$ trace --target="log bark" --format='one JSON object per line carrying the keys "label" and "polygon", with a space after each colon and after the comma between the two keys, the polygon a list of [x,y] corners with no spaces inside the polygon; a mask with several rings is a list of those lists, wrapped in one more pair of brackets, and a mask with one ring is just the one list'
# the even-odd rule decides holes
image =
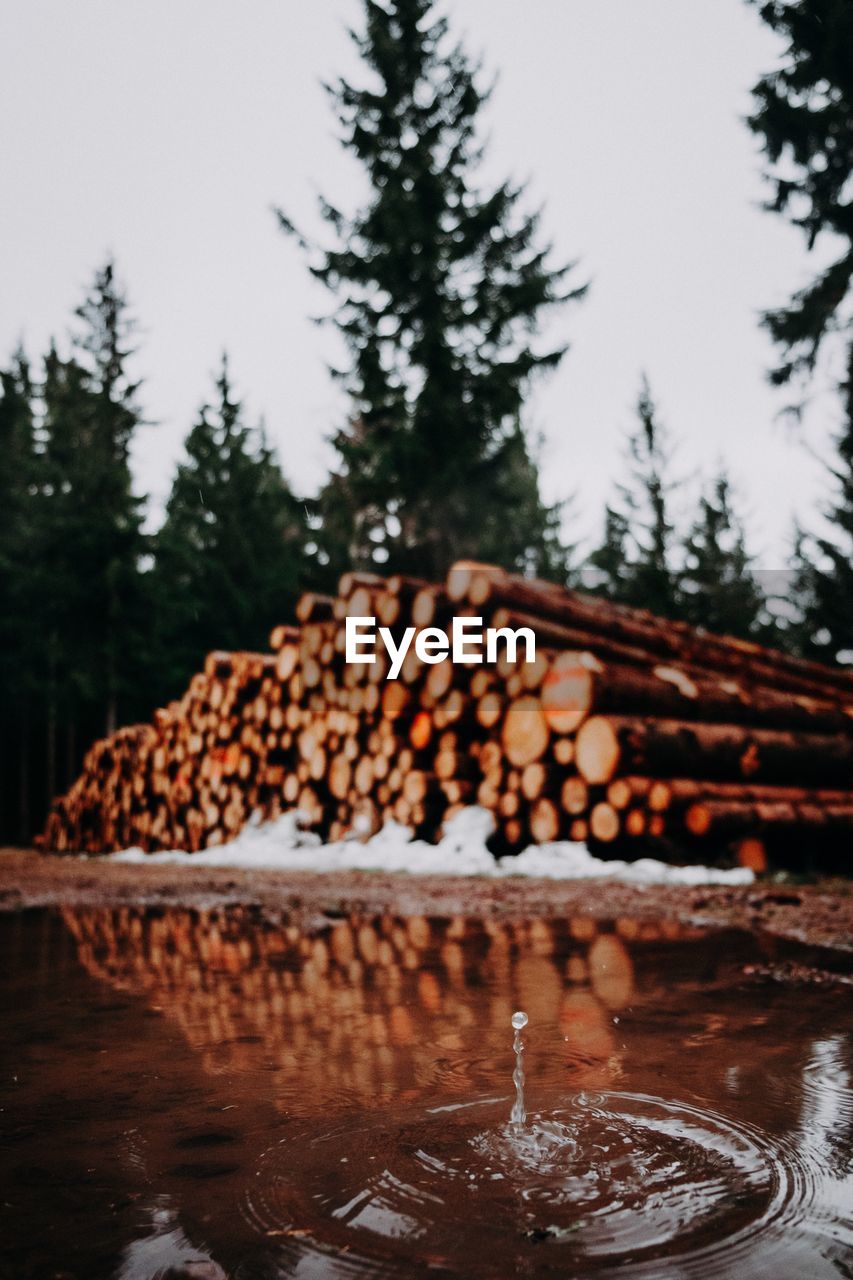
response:
{"label": "log bark", "polygon": [[847,837],[853,830],[853,802],[832,805],[807,803],[709,800],[695,803],[686,811],[685,826],[691,835],[702,837],[729,838],[733,836],[764,833],[789,834],[809,831],[842,833]]}
{"label": "log bark", "polygon": [[[409,578],[346,574],[338,597],[305,596],[298,607],[302,626],[274,628],[268,654],[213,652],[181,698],[155,714],[152,724],[119,730],[87,752],[81,774],[54,806],[45,834],[45,847],[89,851],[126,846],[199,848],[236,835],[256,809],[269,819],[298,804],[323,836],[345,836],[360,813],[406,822],[425,838],[435,839],[446,816],[475,799],[495,814],[499,845],[518,851],[529,839],[662,840],[669,855],[715,838],[737,857],[756,859],[765,847],[790,849],[819,836],[823,847],[846,850],[853,802],[853,733],[850,729],[851,688],[839,674],[703,633],[476,564],[466,564],[447,590]],[[470,668],[423,664],[410,650],[398,681],[389,682],[386,656],[373,663],[345,663],[344,622],[349,613],[374,613],[389,627],[445,623],[456,593],[459,614],[479,614],[494,626],[533,626],[539,645],[535,663],[500,660]]]}
{"label": "log bark", "polygon": [[608,794],[622,782],[639,787],[646,786],[644,793],[637,790],[634,794],[646,794],[648,807],[653,812],[665,812],[671,809],[682,809],[697,801],[727,801],[763,803],[777,802],[815,804],[819,806],[845,804],[853,798],[851,790],[839,789],[814,788],[792,785],[757,784],[738,781],[723,782],[688,778],[658,779],[634,779],[616,780],[608,790]]}
{"label": "log bark", "polygon": [[552,658],[542,686],[542,705],[552,731],[564,734],[574,732],[590,715],[611,713],[641,715],[658,718],[697,719],[713,722],[800,729],[816,733],[839,733],[853,736],[853,697],[849,705],[782,691],[718,675],[698,676],[676,666],[660,664],[644,669],[600,660],[594,653],[566,651]]}
{"label": "log bark", "polygon": [[637,717],[596,716],[585,722],[578,734],[576,750],[577,769],[589,783],[610,783],[619,773],[646,773],[661,777],[676,775],[714,780],[741,779],[745,781],[824,785],[853,786],[853,740],[791,731],[746,728],[742,726],[695,723],[672,720],[643,720]]}
{"label": "log bark", "polygon": [[[476,608],[503,608],[539,616],[564,625],[592,632],[667,658],[672,658],[712,670],[746,672],[754,679],[779,687],[798,689],[808,692],[831,689],[853,696],[853,673],[839,668],[831,668],[736,638],[701,632],[684,623],[659,618],[643,610],[633,609],[574,591],[513,576],[485,565],[470,570],[465,597]],[[447,578],[453,580],[455,565]]]}

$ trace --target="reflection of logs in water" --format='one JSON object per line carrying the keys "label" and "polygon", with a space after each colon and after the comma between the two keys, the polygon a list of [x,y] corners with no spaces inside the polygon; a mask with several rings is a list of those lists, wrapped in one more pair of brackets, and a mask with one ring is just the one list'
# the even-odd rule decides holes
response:
{"label": "reflection of logs in water", "polygon": [[[315,1070],[333,1088],[368,1102],[381,1097],[383,1086],[423,1091],[439,1076],[447,1086],[464,1092],[489,1077],[492,1063],[465,1056],[465,1048],[495,1030],[504,1035],[514,1008],[525,1008],[536,1025],[560,1026],[574,1083],[599,1088],[618,1073],[620,1058],[612,1015],[630,1002],[636,986],[630,940],[673,939],[690,931],[623,919],[606,928],[584,918],[527,922],[381,917],[343,919],[307,932],[286,919],[274,925],[245,908],[204,912],[177,909],[147,913],[125,909],[64,912],[66,923],[78,942],[80,958],[91,973],[140,992],[178,1022],[190,1043],[202,1052],[209,1070],[247,1073],[273,1069],[276,1094],[286,1099],[294,1087],[295,1074]],[[482,998],[471,1000],[471,987],[482,991]]]}

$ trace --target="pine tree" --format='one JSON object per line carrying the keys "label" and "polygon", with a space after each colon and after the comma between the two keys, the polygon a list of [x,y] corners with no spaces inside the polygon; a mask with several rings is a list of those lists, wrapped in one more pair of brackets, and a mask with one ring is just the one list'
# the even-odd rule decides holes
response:
{"label": "pine tree", "polygon": [[698,515],[685,540],[684,569],[680,580],[681,615],[692,624],[716,632],[748,638],[769,639],[769,622],[766,599],[753,572],[752,560],[747,550],[744,524],[734,509],[731,485],[726,473],[721,471],[700,498]]}
{"label": "pine tree", "polygon": [[678,617],[680,612],[679,576],[674,565],[674,529],[669,510],[669,496],[675,485],[670,476],[672,450],[665,429],[660,426],[647,380],[643,377],[636,407],[638,426],[628,439],[629,481],[617,486],[617,499],[606,508],[604,542],[589,556],[589,564],[595,575],[598,590],[617,601],[648,609],[663,616]]}
{"label": "pine tree", "polygon": [[[325,201],[321,207],[338,247],[313,251],[313,273],[336,298],[334,321],[349,348],[350,366],[338,372],[352,399],[351,423],[334,437],[340,463],[321,498],[329,554],[341,564],[381,565],[437,577],[456,556],[479,556],[542,573],[564,574],[564,557],[555,551],[554,528],[558,515],[542,504],[536,470],[518,424],[525,390],[534,374],[556,367],[565,348],[539,348],[533,336],[542,314],[556,304],[583,296],[584,289],[565,287],[571,267],[551,268],[549,248],[538,246],[539,216],[521,213],[522,188],[507,182],[487,192],[474,183],[481,150],[475,136],[478,113],[488,98],[462,48],[449,44],[447,20],[433,17],[434,0],[365,0],[366,31],[353,37],[371,78],[367,88],[342,80],[329,89],[343,129],[343,143],[365,168],[372,191],[367,205],[350,217]],[[281,226],[292,232],[292,224],[280,213]]]}
{"label": "pine tree", "polygon": [[162,621],[159,638],[163,698],[177,695],[211,648],[266,649],[271,627],[291,618],[298,593],[308,537],[304,508],[289,489],[263,431],[245,424],[243,406],[233,393],[225,357],[216,384],[216,405],[204,404],[185,444],[186,460],[178,466],[167,507],[164,524],[157,535],[151,589],[156,611]]}
{"label": "pine tree", "polygon": [[766,313],[764,322],[781,350],[782,360],[770,377],[778,386],[798,379],[807,384],[826,340],[839,332],[846,346],[846,375],[840,386],[845,417],[837,441],[837,458],[828,465],[836,493],[826,513],[833,529],[829,537],[799,532],[796,550],[797,601],[801,606],[800,642],[806,651],[830,659],[853,650],[853,609],[849,604],[853,582],[853,330],[849,313],[853,279],[853,225],[849,187],[853,163],[853,7],[848,0],[754,0],[765,22],[788,42],[782,66],[761,78],[754,90],[755,109],[748,123],[762,141],[775,194],[768,207],[789,217],[804,233],[810,251],[821,238],[840,245],[832,262],[785,307]]}

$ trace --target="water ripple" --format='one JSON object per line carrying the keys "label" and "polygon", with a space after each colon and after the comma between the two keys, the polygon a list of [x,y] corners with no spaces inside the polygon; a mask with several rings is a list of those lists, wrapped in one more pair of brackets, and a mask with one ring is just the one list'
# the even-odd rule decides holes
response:
{"label": "water ripple", "polygon": [[775,1255],[790,1262],[800,1226],[808,1218],[820,1174],[808,1152],[713,1111],[635,1092],[581,1093],[519,1125],[507,1121],[509,1099],[481,1099],[444,1112],[386,1114],[375,1128],[360,1119],[320,1132],[295,1125],[286,1139],[265,1153],[244,1197],[244,1216],[260,1234],[283,1240],[299,1256],[346,1252],[348,1274],[411,1274],[412,1262],[467,1276],[491,1275],[495,1257],[505,1258],[507,1273],[515,1266],[583,1268],[584,1273],[650,1276],[764,1276]]}

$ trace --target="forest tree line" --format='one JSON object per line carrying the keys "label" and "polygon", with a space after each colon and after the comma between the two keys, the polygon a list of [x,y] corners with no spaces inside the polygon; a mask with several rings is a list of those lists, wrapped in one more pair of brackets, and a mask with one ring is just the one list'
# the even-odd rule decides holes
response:
{"label": "forest tree line", "polygon": [[300,591],[332,589],[341,571],[351,567],[437,578],[458,557],[476,558],[556,581],[576,583],[667,616],[833,661],[853,657],[853,347],[848,320],[853,272],[853,90],[847,53],[853,45],[853,11],[846,0],[756,3],[763,19],[786,39],[786,59],[757,82],[750,124],[766,153],[771,208],[802,227],[810,248],[824,232],[841,246],[838,260],[765,321],[781,355],[771,378],[804,394],[826,340],[847,342],[847,375],[839,389],[839,434],[828,467],[824,532],[794,530],[788,598],[782,610],[752,560],[742,519],[726,471],[698,481],[693,520],[684,526],[673,513],[675,443],[643,380],[619,481],[603,513],[599,542],[582,554],[567,541],[567,504],[550,506],[542,499],[536,456],[522,423],[530,382],[557,366],[566,350],[539,341],[544,317],[565,306],[581,317],[586,286],[577,262],[558,263],[518,185],[485,188],[479,180],[478,116],[488,96],[473,65],[429,0],[364,0],[364,28],[354,36],[365,68],[365,85],[340,81],[330,87],[343,143],[364,166],[372,192],[365,206],[350,215],[321,200],[330,245],[309,244],[282,210],[279,225],[302,247],[313,275],[327,286],[349,360],[337,373],[351,408],[333,440],[337,463],[318,495],[295,494],[262,427],[246,419],[225,356],[186,439],[160,528],[146,531],[146,500],[135,491],[129,455],[135,434],[146,425],[143,389],[133,381],[133,313],[111,260],[100,267],[74,316],[70,342],[51,345],[35,364],[19,349],[0,373],[0,742],[0,839],[25,842],[39,826],[48,798],[71,781],[91,740],[179,695],[210,649],[264,649],[271,626],[290,619]]}

